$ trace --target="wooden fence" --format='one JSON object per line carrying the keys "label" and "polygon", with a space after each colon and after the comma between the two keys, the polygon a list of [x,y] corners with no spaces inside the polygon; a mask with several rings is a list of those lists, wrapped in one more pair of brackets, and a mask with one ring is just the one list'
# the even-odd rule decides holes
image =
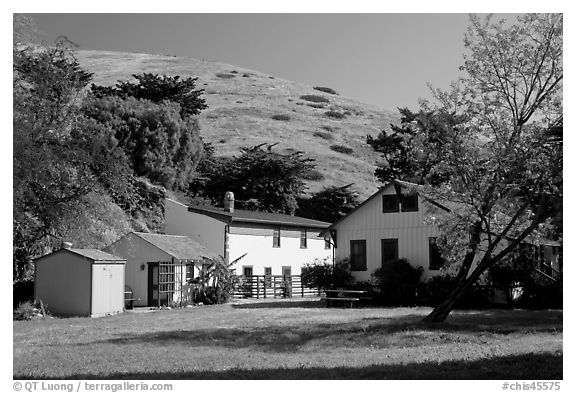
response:
{"label": "wooden fence", "polygon": [[240,283],[235,291],[234,298],[286,298],[297,297],[318,296],[320,293],[318,289],[312,289],[302,285],[301,276],[297,275],[254,275],[250,276],[240,276]]}

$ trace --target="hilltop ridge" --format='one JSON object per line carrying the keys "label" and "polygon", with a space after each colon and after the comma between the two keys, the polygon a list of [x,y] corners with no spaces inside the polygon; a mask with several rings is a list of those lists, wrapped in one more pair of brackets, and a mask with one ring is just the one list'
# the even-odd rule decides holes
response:
{"label": "hilltop ridge", "polygon": [[376,135],[383,129],[389,129],[389,124],[399,121],[397,114],[335,94],[318,90],[314,87],[280,78],[261,72],[213,61],[163,55],[85,50],[80,50],[77,55],[79,63],[88,71],[94,73],[93,82],[100,85],[113,85],[119,80],[130,80],[132,74],[149,73],[198,77],[197,87],[205,90],[204,96],[209,107],[199,115],[202,138],[214,145],[216,155],[237,155],[241,147],[267,143],[278,143],[275,148],[279,152],[303,151],[307,157],[316,159],[317,171],[313,179],[307,181],[309,192],[315,192],[326,186],[342,186],[354,182],[353,189],[358,192],[361,200],[372,194],[380,185],[374,176],[375,164],[379,158],[366,143],[366,135]]}

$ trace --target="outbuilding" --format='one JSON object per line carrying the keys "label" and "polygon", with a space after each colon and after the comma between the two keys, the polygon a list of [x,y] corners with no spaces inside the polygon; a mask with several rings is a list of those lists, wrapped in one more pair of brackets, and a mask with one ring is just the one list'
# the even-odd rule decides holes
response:
{"label": "outbuilding", "polygon": [[134,232],[130,232],[103,250],[126,259],[126,287],[131,291],[134,306],[151,306],[166,305],[173,301],[185,301],[184,297],[189,297],[191,288],[186,282],[197,276],[204,265],[209,265],[213,260],[219,258],[218,254],[209,250],[205,247],[186,236],[181,236]]}
{"label": "outbuilding", "polygon": [[83,316],[98,317],[123,312],[124,306],[125,259],[110,254],[96,249],[79,249],[71,248],[66,242],[64,248],[36,259],[35,264],[35,277],[34,288],[35,298],[42,301],[44,305],[51,314],[61,316]]}

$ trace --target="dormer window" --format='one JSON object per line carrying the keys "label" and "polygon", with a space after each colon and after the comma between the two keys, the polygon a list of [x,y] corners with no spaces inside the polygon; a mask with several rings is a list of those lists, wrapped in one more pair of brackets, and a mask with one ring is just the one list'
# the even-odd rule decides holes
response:
{"label": "dormer window", "polygon": [[397,195],[396,194],[392,194],[390,195],[382,195],[382,209],[383,213],[386,213],[399,212],[399,199]]}
{"label": "dormer window", "polygon": [[396,213],[401,211],[404,212],[414,212],[418,211],[418,194],[410,195],[403,195],[391,194],[389,195],[382,195],[382,209],[383,213]]}
{"label": "dormer window", "polygon": [[401,208],[403,213],[404,212],[414,212],[418,211],[418,196],[419,195],[416,194],[412,195],[402,195]]}

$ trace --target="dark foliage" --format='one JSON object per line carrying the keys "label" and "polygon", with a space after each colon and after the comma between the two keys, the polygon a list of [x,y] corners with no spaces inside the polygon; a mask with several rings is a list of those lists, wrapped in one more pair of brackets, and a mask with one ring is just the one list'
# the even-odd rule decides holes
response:
{"label": "dark foliage", "polygon": [[302,198],[298,199],[298,208],[295,215],[328,222],[335,222],[347,214],[359,205],[357,193],[350,189],[351,184],[343,187],[333,187],[325,188],[306,199]]}
{"label": "dark foliage", "polygon": [[329,101],[329,99],[325,97],[316,95],[304,95],[300,96],[300,99],[307,101],[318,103],[328,103]]}
{"label": "dark foliage", "polygon": [[315,86],[317,87],[312,87],[316,90],[331,94],[336,95],[338,95],[338,92],[328,87],[323,87]]}
{"label": "dark foliage", "polygon": [[301,274],[302,284],[309,288],[317,288],[321,290],[339,288],[346,288],[354,283],[354,279],[349,270],[347,263],[337,263],[333,266],[332,264],[325,261],[314,261],[316,262],[306,264],[302,267]]}
{"label": "dark foliage", "polygon": [[398,260],[389,261],[385,263],[372,274],[373,279],[379,292],[376,299],[379,303],[391,306],[412,306],[416,304],[417,287],[423,272],[422,267],[415,268],[405,259],[396,259]]}
{"label": "dark foliage", "polygon": [[275,114],[270,117],[274,120],[283,121],[288,121],[290,120],[290,116],[289,115],[281,114]]}
{"label": "dark foliage", "polygon": [[343,113],[331,110],[326,112],[325,111],[325,116],[335,119],[342,119],[346,117],[347,116]]}
{"label": "dark foliage", "polygon": [[331,145],[330,148],[332,150],[340,153],[349,155],[353,153],[353,149],[347,146],[339,145]]}
{"label": "dark foliage", "polygon": [[191,182],[189,189],[190,197],[201,197],[212,200],[214,205],[222,206],[224,193],[231,190],[235,196],[235,205],[236,209],[258,210],[288,214],[293,214],[297,206],[296,198],[305,190],[304,178],[314,167],[313,160],[303,157],[303,152],[296,152],[289,154],[281,154],[273,151],[273,145],[269,145],[264,149],[264,144],[249,148],[243,148],[240,156],[229,158],[211,158],[213,164],[204,166],[199,178]]}
{"label": "dark foliage", "polygon": [[179,112],[179,105],[168,101],[157,103],[147,100],[130,97],[93,97],[85,102],[84,111],[86,115],[111,131],[113,137],[116,141],[118,147],[122,149],[127,157],[134,172],[138,176],[145,176],[152,181],[171,189],[183,189],[192,180],[195,168],[202,156],[202,141],[200,137],[198,121],[190,117],[182,118]]}
{"label": "dark foliage", "polygon": [[317,131],[313,133],[314,136],[327,140],[331,140],[334,138],[332,134],[325,132]]}
{"label": "dark foliage", "polygon": [[96,97],[117,96],[122,98],[133,97],[139,99],[147,100],[158,104],[167,101],[178,103],[180,106],[180,113],[182,117],[186,117],[199,114],[203,110],[207,108],[205,100],[201,97],[204,91],[203,89],[196,89],[196,83],[198,78],[187,77],[158,75],[149,73],[131,75],[138,81],[136,83],[132,82],[120,81],[113,87],[98,86],[92,83],[91,90]]}

